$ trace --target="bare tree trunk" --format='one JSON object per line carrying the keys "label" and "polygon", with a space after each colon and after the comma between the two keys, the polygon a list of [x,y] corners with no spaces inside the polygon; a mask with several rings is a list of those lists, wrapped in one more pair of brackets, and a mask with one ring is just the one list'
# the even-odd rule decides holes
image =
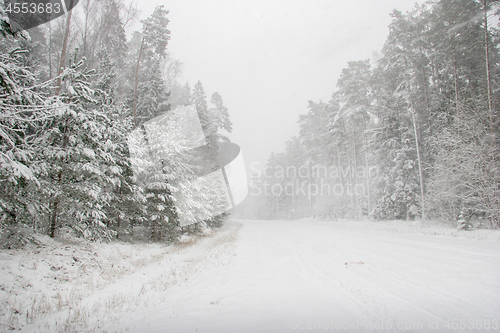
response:
{"label": "bare tree trunk", "polygon": [[[415,140],[415,144],[417,155],[417,159],[419,171],[420,195],[420,199],[422,211],[422,219],[425,220],[426,218],[426,214],[424,194],[424,189],[423,174],[421,157],[419,143],[417,126],[415,114],[415,110],[411,96],[412,87],[411,82],[407,73],[406,80],[408,92],[408,102],[412,118],[413,123]],[[408,74],[408,65],[405,61],[405,68]]]}
{"label": "bare tree trunk", "polygon": [[354,170],[352,171],[353,179],[353,189],[352,193],[354,201],[355,206],[353,207],[354,209],[355,216],[358,217],[359,215],[359,210],[358,197],[356,193],[357,177],[357,158],[356,139],[354,127],[354,123],[351,128],[352,135],[353,149],[354,160],[353,161],[353,166]]}
{"label": "bare tree trunk", "polygon": [[[487,84],[488,109],[489,113],[489,120],[490,140],[492,149],[491,150],[491,161],[494,166],[496,163],[496,142],[493,123],[494,113],[492,103],[491,75],[490,64],[489,49],[488,26],[488,18],[487,14],[488,10],[488,0],[483,0],[484,22],[484,32],[485,54],[485,65]],[[494,171],[493,180],[492,195],[493,199],[492,206],[494,207],[498,207],[499,200],[496,194],[498,188],[499,176],[500,173],[497,167],[497,171]],[[499,216],[493,212],[490,218],[490,223],[494,224],[494,220],[499,218]],[[497,224],[499,223],[497,220]]]}
{"label": "bare tree trunk", "polygon": [[[347,162],[350,173],[347,178],[348,183],[348,187],[346,188],[350,189],[350,193],[351,209],[353,211],[355,211],[354,193],[354,188],[352,184],[353,181],[352,170],[351,171],[352,164],[349,149],[347,151],[347,156],[348,160]],[[341,170],[341,174],[343,171],[344,170]],[[348,192],[348,197],[349,195],[349,190]]]}
{"label": "bare tree trunk", "polygon": [[147,30],[147,28],[146,28],[143,34],[143,39],[142,37],[141,45],[138,56],[135,72],[134,96],[133,103],[133,110],[134,126],[137,126],[137,122],[136,118],[137,114],[137,95],[138,83],[139,67],[142,54],[145,40],[145,34]]}
{"label": "bare tree trunk", "polygon": [[432,135],[432,125],[431,120],[430,105],[429,100],[427,87],[427,83],[425,71],[424,67],[422,66],[423,86],[426,105],[427,123],[429,130],[430,135]]}
{"label": "bare tree trunk", "polygon": [[[59,95],[60,93],[62,81],[60,76],[63,70],[69,33],[71,21],[71,15],[72,11],[71,10],[67,13],[67,17],[63,42],[59,67],[58,70],[58,77],[56,90],[54,95]],[[57,193],[52,204],[52,208],[50,222],[50,237],[54,238],[57,225],[58,209],[60,198]],[[66,125],[64,135],[62,149],[66,148],[67,142],[67,134],[66,132],[68,124],[66,120]],[[58,175],[58,180],[61,185],[62,182],[63,175],[61,169]],[[71,2],[70,8],[72,8],[72,0]]]}
{"label": "bare tree trunk", "polygon": [[48,24],[49,32],[49,55],[48,53],[49,61],[49,79],[52,79],[52,47],[51,49],[52,42],[51,44],[52,37],[52,33],[51,24],[49,20]]}
{"label": "bare tree trunk", "polygon": [[[339,144],[336,144],[337,152],[337,160],[338,170],[340,177],[339,177],[341,182],[342,188],[343,189],[345,189],[345,184],[343,176],[341,159],[340,150]],[[342,196],[344,196],[344,190],[342,193]]]}
{"label": "bare tree trunk", "polygon": [[452,42],[453,50],[453,61],[454,81],[455,99],[455,103],[456,113],[458,113],[459,109],[459,104],[458,85],[457,67],[456,58],[456,52],[454,42]]}
{"label": "bare tree trunk", "polygon": [[[63,39],[63,43],[61,53],[60,62],[58,70],[58,76],[60,76],[63,70],[67,47],[72,14],[72,10],[70,10],[67,14],[67,18],[66,22],[65,31]],[[61,87],[61,78],[59,77],[57,81],[55,95],[59,95]],[[71,0],[70,8],[72,8],[72,6],[73,0]]]}
{"label": "bare tree trunk", "polygon": [[485,50],[486,66],[487,86],[488,105],[489,113],[489,121],[491,138],[493,141],[493,113],[491,93],[491,84],[490,71],[489,48],[488,33],[487,4],[487,0],[483,0],[484,10],[484,34]]}
{"label": "bare tree trunk", "polygon": [[[423,83],[424,95],[426,103],[426,107],[428,111],[430,108],[429,100],[428,95],[427,86],[427,82],[426,78],[425,71],[424,67],[422,66],[421,70],[422,68]],[[430,116],[429,117],[430,119]]]}
{"label": "bare tree trunk", "polygon": [[56,199],[51,205],[51,214],[49,236],[52,238],[56,237],[55,236],[56,227],[57,223],[57,212],[59,200],[56,197]]}
{"label": "bare tree trunk", "polygon": [[417,126],[415,115],[415,111],[412,106],[411,110],[413,122],[414,131],[415,139],[415,144],[416,148],[418,165],[419,169],[420,191],[421,199],[422,215],[422,219],[425,220],[426,218],[425,202],[424,197],[424,190],[423,177],[422,164],[420,154]]}
{"label": "bare tree trunk", "polygon": [[368,162],[368,145],[366,137],[366,123],[363,117],[363,142],[364,148],[365,164],[365,168],[367,183],[368,206],[367,208],[368,210],[368,216],[370,215],[371,209],[371,191],[370,178],[370,174]]}

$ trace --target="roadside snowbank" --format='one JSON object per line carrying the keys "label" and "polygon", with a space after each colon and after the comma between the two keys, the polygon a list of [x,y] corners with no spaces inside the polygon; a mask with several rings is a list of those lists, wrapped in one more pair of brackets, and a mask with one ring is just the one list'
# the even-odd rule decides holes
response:
{"label": "roadside snowbank", "polygon": [[[331,223],[337,227],[370,230],[384,231],[396,233],[403,233],[419,235],[434,235],[446,237],[451,237],[461,239],[472,239],[484,241],[500,242],[500,230],[486,229],[482,229],[464,230],[435,221],[419,221],[421,220],[411,221],[394,220],[386,221],[358,220],[340,219],[342,220],[324,221],[327,223]],[[310,217],[298,221],[311,221]],[[319,218],[314,220],[321,221]]]}
{"label": "roadside snowbank", "polygon": [[38,246],[30,245],[23,249],[0,251],[0,332],[21,329],[34,332],[83,331],[99,330],[99,319],[126,306],[143,300],[140,295],[149,290],[164,290],[191,276],[193,271],[187,267],[201,262],[208,263],[211,255],[219,251],[191,252],[190,247],[196,243],[198,248],[224,246],[231,243],[227,237],[237,232],[237,225],[230,225],[219,230],[196,236],[182,236],[178,243],[172,245],[140,243],[136,244],[116,242],[108,243],[90,243],[83,241],[62,239],[54,240],[46,236],[37,236]]}

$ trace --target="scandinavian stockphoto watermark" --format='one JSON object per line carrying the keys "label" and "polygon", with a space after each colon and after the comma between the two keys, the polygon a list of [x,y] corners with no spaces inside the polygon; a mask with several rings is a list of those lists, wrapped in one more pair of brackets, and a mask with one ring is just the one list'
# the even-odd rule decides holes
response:
{"label": "scandinavian stockphoto watermark", "polygon": [[[381,330],[404,331],[404,332],[411,331],[422,331],[427,325],[420,321],[402,322],[394,322],[390,321],[384,322],[377,322],[365,323],[356,321],[316,322],[291,322],[289,326],[291,330],[317,330],[340,331],[354,331],[352,332],[368,330],[366,331]],[[432,329],[430,323],[427,327]]]}
{"label": "scandinavian stockphoto watermark", "polygon": [[[214,162],[204,134],[197,110],[194,105],[179,107],[147,121],[129,133],[127,138],[131,165],[137,184],[155,190],[160,182],[168,183],[181,227],[208,219],[221,214],[235,207],[244,200],[248,192],[248,187],[245,167],[240,147],[234,143],[228,142],[217,142],[217,155]],[[171,177],[174,167],[183,172],[192,167],[194,172],[187,177]],[[189,161],[194,165],[183,167],[168,164],[175,159]],[[206,200],[211,196],[210,205],[204,206],[199,203]]]}
{"label": "scandinavian stockphoto watermark", "polygon": [[26,30],[48,22],[57,18],[65,14],[73,9],[78,4],[79,0],[4,0],[3,10],[8,17],[10,25],[14,31]]}
{"label": "scandinavian stockphoto watermark", "polygon": [[370,180],[376,176],[378,171],[376,166],[329,166],[322,164],[316,164],[308,163],[298,167],[294,165],[268,165],[262,169],[259,162],[255,162],[250,165],[253,177],[250,182],[250,195],[257,196],[276,196],[305,197],[309,198],[319,196],[351,196],[364,197],[368,195]]}
{"label": "scandinavian stockphoto watermark", "polygon": [[499,319],[480,319],[463,318],[459,319],[455,319],[437,320],[428,322],[416,321],[375,321],[366,323],[357,321],[334,321],[328,322],[324,321],[304,322],[290,322],[289,327],[292,330],[303,330],[312,331],[316,330],[329,331],[350,331],[354,332],[361,331],[377,331],[381,330],[395,332],[427,332],[434,331],[439,332],[444,330],[448,331],[469,330],[491,332],[497,331],[500,327]]}

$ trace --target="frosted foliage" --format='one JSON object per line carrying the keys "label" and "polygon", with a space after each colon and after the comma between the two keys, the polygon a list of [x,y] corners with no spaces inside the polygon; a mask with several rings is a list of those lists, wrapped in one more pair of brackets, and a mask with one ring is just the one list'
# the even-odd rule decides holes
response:
{"label": "frosted foliage", "polygon": [[224,180],[221,169],[202,177],[181,183],[178,187],[179,191],[172,194],[174,198],[181,226],[185,226],[193,223],[212,218],[223,213],[231,207],[229,195]]}

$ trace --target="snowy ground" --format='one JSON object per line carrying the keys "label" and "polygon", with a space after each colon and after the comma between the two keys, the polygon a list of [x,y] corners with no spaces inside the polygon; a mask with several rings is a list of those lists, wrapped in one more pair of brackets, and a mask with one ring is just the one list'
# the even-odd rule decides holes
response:
{"label": "snowy ground", "polygon": [[414,222],[331,222],[306,219],[297,221],[254,221],[240,220],[228,222],[221,230],[201,237],[184,239],[182,243],[170,246],[118,244],[70,244],[43,238],[44,247],[0,252],[0,300],[4,305],[0,311],[0,329],[22,328],[24,332],[90,331],[103,332],[282,332],[309,331],[350,332],[500,332],[500,231],[485,230],[463,231]]}

